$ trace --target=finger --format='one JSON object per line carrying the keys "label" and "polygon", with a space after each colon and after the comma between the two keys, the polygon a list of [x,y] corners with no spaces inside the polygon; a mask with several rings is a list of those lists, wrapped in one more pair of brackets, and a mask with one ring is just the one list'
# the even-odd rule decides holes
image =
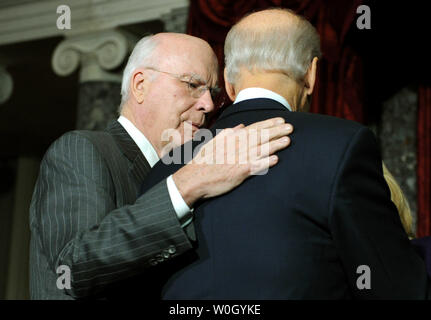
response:
{"label": "finger", "polygon": [[[264,129],[256,130],[248,130],[248,138],[249,146],[252,147],[256,146],[261,145],[270,141],[276,140],[280,138],[288,135],[293,132],[293,126],[290,124],[277,125],[279,126]],[[240,132],[237,133],[240,134]]]}
{"label": "finger", "polygon": [[248,159],[252,162],[263,158],[268,157],[290,145],[291,141],[289,137],[282,137],[282,138],[262,144],[261,146],[257,146],[253,148],[250,148],[248,155]]}
{"label": "finger", "polygon": [[269,141],[275,140],[288,135],[292,133],[293,131],[293,126],[290,124],[284,124],[272,128],[264,129],[260,130],[260,140],[259,140],[261,144],[265,143]]}
{"label": "finger", "polygon": [[250,175],[263,175],[267,173],[269,168],[273,166],[278,162],[278,157],[275,155],[271,155],[273,156],[263,158],[258,160],[251,163]]}
{"label": "finger", "polygon": [[244,124],[240,124],[238,125],[233,128],[231,128],[235,131],[243,128],[246,126]]}
{"label": "finger", "polygon": [[291,141],[289,137],[282,137],[282,138],[272,141],[266,143],[257,148],[257,151],[255,155],[256,159],[261,159],[269,156],[283,149],[284,149],[290,145]]}
{"label": "finger", "polygon": [[257,122],[247,126],[246,129],[261,129],[268,128],[279,125],[285,123],[285,122],[284,118],[278,117],[274,118],[273,118]]}

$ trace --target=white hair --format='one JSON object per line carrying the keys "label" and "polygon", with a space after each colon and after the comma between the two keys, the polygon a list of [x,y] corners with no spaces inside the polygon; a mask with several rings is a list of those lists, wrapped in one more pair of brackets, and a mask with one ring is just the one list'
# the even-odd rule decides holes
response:
{"label": "white hair", "polygon": [[234,85],[238,79],[239,71],[241,67],[245,67],[250,71],[254,70],[279,71],[285,73],[296,81],[302,81],[306,74],[310,64],[313,58],[321,56],[319,35],[314,27],[304,18],[287,9],[271,9],[274,10],[293,14],[296,18],[290,24],[282,23],[263,28],[247,28],[236,25],[231,29],[227,35],[224,48],[225,56],[225,62],[227,74],[227,80]]}
{"label": "white hair", "polygon": [[119,113],[121,113],[123,105],[129,98],[129,93],[131,78],[135,70],[140,67],[152,67],[155,63],[155,59],[153,55],[155,49],[157,45],[156,39],[154,39],[153,34],[145,37],[138,41],[133,50],[129,58],[126,66],[123,73],[121,89],[121,102],[119,110]]}

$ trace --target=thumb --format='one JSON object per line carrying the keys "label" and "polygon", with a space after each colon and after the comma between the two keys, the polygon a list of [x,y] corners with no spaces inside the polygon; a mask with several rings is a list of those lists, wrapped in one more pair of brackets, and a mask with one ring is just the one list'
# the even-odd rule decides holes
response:
{"label": "thumb", "polygon": [[235,131],[236,131],[245,127],[245,125],[244,124],[240,124],[236,126],[232,129]]}

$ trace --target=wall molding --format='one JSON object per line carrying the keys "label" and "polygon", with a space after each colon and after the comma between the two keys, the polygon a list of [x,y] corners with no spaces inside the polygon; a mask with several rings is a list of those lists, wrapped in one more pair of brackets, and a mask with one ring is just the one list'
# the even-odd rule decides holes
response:
{"label": "wall molding", "polygon": [[[71,36],[115,28],[120,26],[152,20],[170,13],[178,9],[189,7],[189,0],[79,0],[58,2],[58,0],[41,0],[36,2],[20,4],[19,1],[16,6],[0,8],[0,45],[8,44],[51,37],[58,36]],[[58,16],[57,7],[62,4],[68,4],[71,10],[71,30],[58,30],[56,23]]]}

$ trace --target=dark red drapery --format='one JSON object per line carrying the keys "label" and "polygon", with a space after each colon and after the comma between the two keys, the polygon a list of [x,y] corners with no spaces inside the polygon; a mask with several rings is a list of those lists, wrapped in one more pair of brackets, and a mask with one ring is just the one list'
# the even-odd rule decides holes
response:
{"label": "dark red drapery", "polygon": [[[218,56],[220,69],[219,75],[220,85],[224,86],[223,79],[224,58],[223,49],[225,37],[231,26],[247,13],[271,7],[283,7],[291,9],[298,13],[303,15],[314,24],[321,36],[321,43],[323,56],[319,66],[318,79],[311,107],[311,112],[322,113],[358,121],[363,121],[363,89],[362,60],[356,52],[345,44],[345,36],[356,16],[356,8],[363,0],[346,1],[342,0],[302,0],[239,0],[235,1],[225,0],[191,0],[188,24],[188,33],[207,40]],[[229,104],[229,100],[225,94],[215,105],[219,106]]]}

